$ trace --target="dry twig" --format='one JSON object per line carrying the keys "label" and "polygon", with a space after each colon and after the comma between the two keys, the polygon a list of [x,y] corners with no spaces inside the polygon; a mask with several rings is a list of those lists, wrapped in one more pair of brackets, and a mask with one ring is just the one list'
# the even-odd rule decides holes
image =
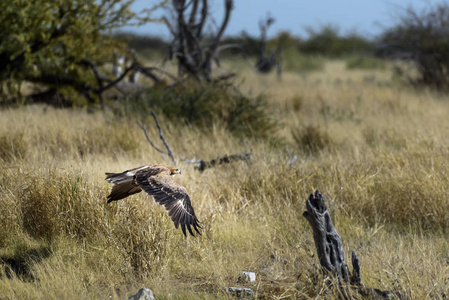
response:
{"label": "dry twig", "polygon": [[173,153],[166,140],[163,135],[163,133],[160,124],[154,111],[151,111],[150,115],[152,115],[154,119],[159,132],[159,136],[167,150],[166,152],[157,147],[152,141],[146,129],[146,127],[143,123],[137,122],[138,126],[143,130],[147,140],[154,149],[161,153],[169,156],[173,162],[174,163],[176,163]]}

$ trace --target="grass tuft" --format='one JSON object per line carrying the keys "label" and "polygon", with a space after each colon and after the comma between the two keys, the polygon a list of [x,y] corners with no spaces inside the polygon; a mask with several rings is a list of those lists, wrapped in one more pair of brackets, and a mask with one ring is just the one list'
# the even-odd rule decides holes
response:
{"label": "grass tuft", "polygon": [[308,126],[302,129],[297,129],[292,131],[293,138],[297,145],[300,150],[308,154],[317,154],[321,151],[324,150],[332,152],[334,148],[334,143],[329,134],[318,126]]}
{"label": "grass tuft", "polygon": [[0,161],[11,161],[24,158],[29,147],[28,143],[24,138],[24,132],[20,133],[15,133],[12,135],[7,135],[9,136],[4,135],[0,136]]}

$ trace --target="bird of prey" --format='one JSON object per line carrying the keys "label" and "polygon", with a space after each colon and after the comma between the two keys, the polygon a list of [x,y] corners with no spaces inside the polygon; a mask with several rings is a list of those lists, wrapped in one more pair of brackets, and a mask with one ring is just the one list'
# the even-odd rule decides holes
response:
{"label": "bird of prey", "polygon": [[106,173],[106,181],[114,184],[110,195],[107,197],[108,203],[122,199],[139,192],[143,190],[147,193],[152,196],[154,201],[159,204],[164,206],[176,228],[180,225],[183,233],[186,237],[186,227],[191,235],[194,236],[191,225],[200,236],[201,234],[198,229],[201,228],[199,221],[196,216],[186,189],[175,181],[172,176],[182,173],[179,169],[161,164],[155,165],[148,165],[128,170],[121,173]]}

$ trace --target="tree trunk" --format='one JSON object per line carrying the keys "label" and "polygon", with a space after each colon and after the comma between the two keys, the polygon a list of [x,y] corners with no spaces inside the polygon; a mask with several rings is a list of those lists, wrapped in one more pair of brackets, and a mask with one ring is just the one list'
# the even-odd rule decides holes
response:
{"label": "tree trunk", "polygon": [[[342,240],[332,222],[328,209],[325,204],[324,196],[318,190],[313,194],[311,194],[306,202],[307,211],[302,214],[307,219],[313,230],[314,240],[321,268],[338,279],[340,290],[343,295],[350,297],[351,293],[355,292],[363,296],[372,299],[390,299],[394,296],[399,296],[387,291],[383,291],[376,289],[365,287],[361,280],[360,273],[360,265],[358,257],[354,251],[352,253],[352,259],[353,271],[351,276],[345,258]],[[343,287],[344,282],[347,286]]]}
{"label": "tree trunk", "polygon": [[340,280],[347,280],[349,277],[349,270],[346,263],[342,240],[332,223],[329,213],[324,201],[324,196],[317,191],[316,190],[315,194],[311,194],[306,202],[307,211],[302,214],[309,222],[313,230],[313,234],[316,248],[321,266],[335,276]]}

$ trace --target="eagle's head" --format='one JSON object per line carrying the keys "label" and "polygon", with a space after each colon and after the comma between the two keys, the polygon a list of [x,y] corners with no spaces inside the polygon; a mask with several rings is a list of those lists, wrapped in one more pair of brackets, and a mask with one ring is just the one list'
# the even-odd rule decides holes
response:
{"label": "eagle's head", "polygon": [[173,176],[177,174],[181,174],[181,172],[178,168],[170,167],[169,166],[170,171],[170,175]]}

